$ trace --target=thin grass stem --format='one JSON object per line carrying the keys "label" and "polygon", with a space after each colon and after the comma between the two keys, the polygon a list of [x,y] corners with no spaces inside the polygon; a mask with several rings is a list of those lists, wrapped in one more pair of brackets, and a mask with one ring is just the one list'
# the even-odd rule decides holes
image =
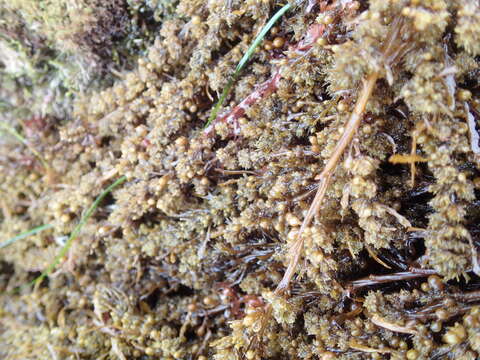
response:
{"label": "thin grass stem", "polygon": [[32,235],[36,234],[53,227],[53,225],[49,224],[44,224],[29,230],[13,237],[1,243],[0,244],[0,249],[4,248],[19,240],[23,239]]}
{"label": "thin grass stem", "polygon": [[83,216],[80,221],[75,227],[71,233],[65,244],[61,249],[53,261],[42,273],[42,274],[32,281],[32,284],[38,285],[42,282],[44,278],[48,276],[56,267],[60,263],[62,259],[68,252],[73,242],[78,236],[81,230],[86,223],[93,214],[98,207],[101,202],[112,190],[126,181],[126,176],[122,176],[104,190],[95,200]]}
{"label": "thin grass stem", "polygon": [[275,14],[267,23],[262,29],[247,50],[237,65],[235,71],[228,82],[221,95],[214,107],[205,126],[206,128],[210,125],[212,121],[216,119],[218,112],[220,108],[223,104],[229,93],[240,72],[251,58],[259,44],[262,42],[267,33],[279,19],[282,16],[291,8],[291,4],[289,2],[280,9]]}

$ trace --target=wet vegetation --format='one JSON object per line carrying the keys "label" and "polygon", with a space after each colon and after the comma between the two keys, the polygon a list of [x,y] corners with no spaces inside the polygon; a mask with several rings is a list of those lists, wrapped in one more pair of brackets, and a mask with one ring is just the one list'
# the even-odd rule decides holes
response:
{"label": "wet vegetation", "polygon": [[[478,0],[315,0],[280,2],[272,0],[8,0],[0,0],[0,357],[6,359],[256,359],[476,359],[480,357],[480,4]],[[267,35],[245,63],[244,57],[259,34],[268,27]]]}

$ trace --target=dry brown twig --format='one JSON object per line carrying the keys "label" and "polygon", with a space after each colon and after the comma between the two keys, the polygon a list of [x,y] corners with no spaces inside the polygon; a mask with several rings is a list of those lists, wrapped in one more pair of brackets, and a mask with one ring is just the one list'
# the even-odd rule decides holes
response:
{"label": "dry brown twig", "polygon": [[416,335],[418,332],[415,328],[416,324],[415,321],[411,321],[407,323],[407,324],[403,326],[398,324],[393,323],[382,317],[376,314],[373,314],[370,319],[372,323],[378,326],[394,332],[406,334]]}
{"label": "dry brown twig", "polygon": [[286,271],[281,281],[275,290],[275,294],[279,295],[283,293],[287,290],[294,275],[302,253],[304,242],[303,234],[305,230],[311,223],[314,216],[318,213],[333,175],[340,160],[356,133],[359,127],[367,105],[376,83],[382,74],[382,69],[389,69],[405,55],[410,49],[406,42],[402,42],[402,34],[406,33],[405,24],[402,18],[397,18],[392,23],[384,45],[381,52],[384,66],[368,75],[363,81],[363,85],[354,108],[345,127],[345,129],[332,154],[328,160],[322,173],[316,178],[319,182],[318,190],[301,226],[296,239],[290,250],[290,260]]}
{"label": "dry brown twig", "polygon": [[425,277],[432,275],[436,275],[438,273],[434,270],[426,269],[415,269],[413,268],[408,271],[398,272],[385,275],[373,275],[353,281],[349,285],[350,289],[354,292],[362,288],[369,286],[377,285],[387,283],[410,280]]}

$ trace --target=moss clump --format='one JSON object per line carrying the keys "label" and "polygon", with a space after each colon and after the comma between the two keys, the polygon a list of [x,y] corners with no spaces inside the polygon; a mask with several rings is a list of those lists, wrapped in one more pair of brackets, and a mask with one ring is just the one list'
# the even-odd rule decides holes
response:
{"label": "moss clump", "polygon": [[[478,358],[480,286],[478,256],[480,169],[478,135],[480,115],[477,2],[436,0],[305,1],[292,3],[292,9],[279,20],[232,89],[224,109],[207,130],[203,128],[219,95],[251,42],[282,4],[274,1],[184,1],[82,2],[77,17],[69,13],[57,23],[47,20],[60,14],[71,2],[12,2],[1,14],[17,21],[5,46],[10,50],[29,49],[17,64],[2,51],[2,87],[7,119],[47,161],[56,175],[53,183],[25,145],[1,137],[0,182],[0,233],[7,239],[40,224],[51,224],[53,228],[14,243],[0,251],[0,353],[4,358],[163,359],[382,359]],[[77,237],[61,267],[35,291],[11,292],[18,286],[32,280],[51,263],[90,205],[106,186],[124,174],[127,181],[107,196]],[[111,82],[102,70],[93,75],[102,86],[78,86],[79,80],[54,66],[33,82],[46,58],[41,49],[51,49],[64,58],[95,62],[99,69],[117,68],[118,79]],[[72,103],[55,96],[58,111],[36,112],[40,104],[25,89],[45,95],[47,80],[61,78],[78,84],[67,87]],[[130,42],[139,32],[148,48],[144,53]]]}

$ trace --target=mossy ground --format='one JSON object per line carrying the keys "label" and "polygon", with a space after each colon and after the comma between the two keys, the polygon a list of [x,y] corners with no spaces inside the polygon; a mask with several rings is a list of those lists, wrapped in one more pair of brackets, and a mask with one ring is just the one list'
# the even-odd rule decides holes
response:
{"label": "mossy ground", "polygon": [[[0,0],[0,120],[16,129],[43,158],[48,168],[23,144],[4,133],[0,138],[0,242],[45,223],[54,227],[0,249],[0,357],[7,359],[364,359],[477,359],[480,355],[480,148],[478,132],[480,125],[480,3],[467,0],[292,1],[292,8],[281,18],[234,85],[220,116],[205,130],[210,112],[246,49],[268,20],[284,3],[271,0],[149,1]],[[54,259],[84,213],[105,188],[125,174],[127,181],[107,196],[76,238],[62,265],[37,288],[21,287],[36,278]],[[291,252],[317,190],[324,180],[329,183],[317,213],[302,229],[303,242],[296,271],[286,291],[274,292],[295,254]],[[363,100],[360,125],[327,179],[318,176],[336,153],[338,143]],[[374,85],[369,95],[361,98],[369,78]]]}

